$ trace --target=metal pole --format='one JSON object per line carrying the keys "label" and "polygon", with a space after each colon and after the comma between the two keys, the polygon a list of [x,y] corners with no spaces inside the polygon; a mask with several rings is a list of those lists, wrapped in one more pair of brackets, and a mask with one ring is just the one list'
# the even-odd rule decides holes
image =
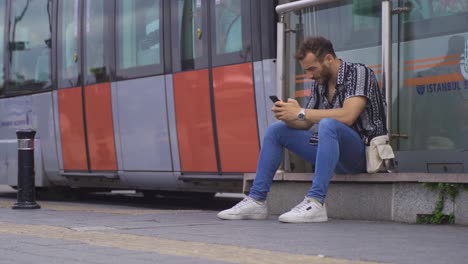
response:
{"label": "metal pole", "polygon": [[392,120],[392,40],[391,36],[392,32],[392,26],[391,22],[392,17],[391,0],[383,0],[382,3],[382,68],[382,89],[385,89],[386,100],[387,106],[387,111],[386,120],[387,128],[390,140],[391,142]]}
{"label": "metal pole", "polygon": [[[285,100],[283,86],[284,88],[284,68],[285,46],[285,30],[284,15],[280,15],[279,21],[277,24],[277,51],[276,68],[277,72],[276,75],[276,94],[281,100]],[[285,171],[290,171],[290,165],[289,156],[287,153],[286,149],[282,166]]]}
{"label": "metal pole", "polygon": [[302,1],[297,1],[276,6],[276,12],[281,15],[282,14],[289,12],[298,10],[303,8],[310,7],[322,4],[330,3],[339,1],[341,0],[300,0]]}
{"label": "metal pole", "polygon": [[12,207],[12,209],[39,209],[40,205],[37,204],[35,200],[35,183],[34,160],[34,138],[37,131],[31,130],[20,130],[16,132],[18,141],[18,179],[17,202]]}
{"label": "metal pole", "polygon": [[277,52],[276,67],[277,71],[276,76],[277,80],[276,81],[276,95],[283,100],[283,92],[284,70],[284,50],[285,36],[284,27],[285,29],[284,16],[282,15],[281,14],[279,22],[277,24]]}

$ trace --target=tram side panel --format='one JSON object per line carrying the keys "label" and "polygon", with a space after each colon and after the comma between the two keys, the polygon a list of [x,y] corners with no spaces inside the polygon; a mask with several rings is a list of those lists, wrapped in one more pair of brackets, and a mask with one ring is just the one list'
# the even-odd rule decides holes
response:
{"label": "tram side panel", "polygon": [[223,172],[254,172],[256,168],[259,150],[257,120],[254,95],[252,63],[242,64],[218,67],[213,69],[213,86],[214,90],[216,118],[221,166]]}
{"label": "tram side panel", "polygon": [[114,110],[114,120],[118,119],[115,129],[118,133],[119,142],[116,142],[120,149],[121,161],[118,165],[118,171],[172,171],[171,151],[170,147],[169,136],[164,76],[153,77],[124,81],[113,83],[112,87]]}
{"label": "tram side panel", "polygon": [[177,73],[173,75],[175,109],[179,149],[181,168],[183,172],[209,172],[213,173],[217,171],[216,154],[215,149],[211,103],[210,98],[208,70],[204,69],[203,70],[191,71]]}
{"label": "tram side panel", "polygon": [[58,161],[54,122],[52,92],[41,94],[13,97],[0,100],[0,176],[0,184],[6,184],[12,186],[17,186],[18,168],[18,147],[16,135],[16,131],[22,129],[32,129],[36,130],[35,145],[34,156],[35,154],[35,182],[38,187],[50,185],[45,175],[56,178],[58,169]]}
{"label": "tram side panel", "polygon": [[116,171],[117,169],[115,149],[115,143],[113,127],[113,120],[111,96],[111,91],[110,83],[99,83],[85,87],[85,100],[86,98],[85,109],[87,126],[86,126],[88,138],[88,146],[91,171]]}
{"label": "tram side panel", "polygon": [[62,170],[81,171],[87,171],[87,160],[83,114],[82,87],[74,87],[72,88],[58,90],[58,109],[60,137],[61,141],[59,145],[62,153],[62,160],[63,167],[61,167]]}
{"label": "tram side panel", "polygon": [[123,81],[112,83],[112,92],[114,127],[116,141],[115,144],[116,148],[119,174],[122,184],[131,188],[152,190],[156,189],[167,190],[177,190],[177,181],[172,172],[178,168],[173,165],[173,153],[170,132],[170,116],[168,112],[168,102],[166,98],[166,80],[165,76],[150,77]]}

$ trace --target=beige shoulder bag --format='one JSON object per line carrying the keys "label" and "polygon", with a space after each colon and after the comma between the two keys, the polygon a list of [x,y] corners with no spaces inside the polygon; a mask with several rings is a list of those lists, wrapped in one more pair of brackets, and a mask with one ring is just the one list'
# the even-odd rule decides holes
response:
{"label": "beige shoulder bag", "polygon": [[370,173],[374,173],[382,171],[390,172],[393,166],[393,160],[395,157],[391,146],[389,143],[389,139],[388,135],[383,135],[381,136],[374,137],[366,148],[367,172]]}

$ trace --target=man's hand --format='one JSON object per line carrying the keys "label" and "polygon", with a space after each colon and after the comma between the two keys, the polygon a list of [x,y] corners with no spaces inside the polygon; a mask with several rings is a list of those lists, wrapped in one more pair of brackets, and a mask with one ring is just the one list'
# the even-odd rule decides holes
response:
{"label": "man's hand", "polygon": [[292,99],[289,98],[287,102],[279,101],[275,103],[272,109],[273,112],[276,118],[276,119],[287,122],[297,120],[298,113],[302,110],[299,104],[296,100]]}
{"label": "man's hand", "polygon": [[320,120],[324,118],[333,118],[351,127],[365,108],[367,102],[367,98],[362,96],[355,96],[345,100],[342,108],[328,109],[305,109],[306,116],[306,120],[298,120],[298,115],[301,110],[299,103],[295,99],[290,99],[286,102],[279,101],[274,104],[272,110],[276,118],[286,123],[288,127],[299,129],[308,129],[314,124],[319,123]]}

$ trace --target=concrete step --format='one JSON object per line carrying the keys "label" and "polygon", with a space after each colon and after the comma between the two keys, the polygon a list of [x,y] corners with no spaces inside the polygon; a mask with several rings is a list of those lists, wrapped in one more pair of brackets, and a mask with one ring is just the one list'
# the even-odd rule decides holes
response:
{"label": "concrete step", "polygon": [[[392,221],[410,223],[416,223],[417,215],[431,214],[435,207],[439,193],[424,187],[422,183],[428,182],[461,183],[468,184],[468,174],[440,174],[418,173],[379,173],[375,174],[335,175],[329,186],[326,202],[329,217],[340,219],[375,220]],[[292,173],[278,172],[274,178],[268,198],[270,214],[279,215],[289,210],[301,201],[309,189],[313,178],[313,173]],[[445,202],[443,213],[448,215],[454,213],[456,224],[468,225],[468,193],[465,189],[461,189],[459,194],[453,202],[448,197]],[[244,193],[248,193],[254,178],[256,174],[244,174]]]}

